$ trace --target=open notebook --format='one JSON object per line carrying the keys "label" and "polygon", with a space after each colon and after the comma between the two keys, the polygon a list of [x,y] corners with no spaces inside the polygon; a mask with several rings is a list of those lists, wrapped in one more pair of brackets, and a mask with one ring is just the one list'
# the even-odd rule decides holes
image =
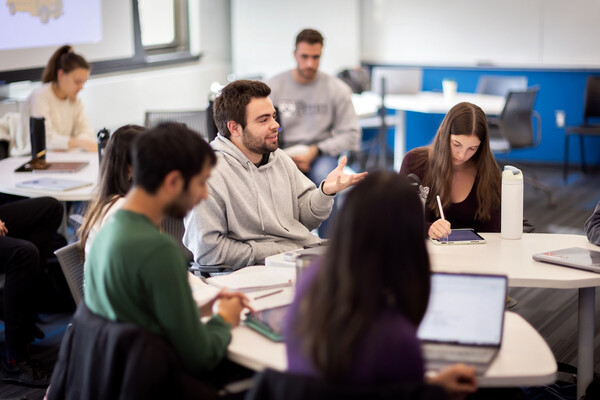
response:
{"label": "open notebook", "polygon": [[432,275],[432,285],[428,309],[418,329],[418,336],[421,341],[427,370],[436,370],[455,363],[463,363],[475,366],[478,376],[486,371],[501,347],[507,287],[507,276],[490,275],[436,273]]}

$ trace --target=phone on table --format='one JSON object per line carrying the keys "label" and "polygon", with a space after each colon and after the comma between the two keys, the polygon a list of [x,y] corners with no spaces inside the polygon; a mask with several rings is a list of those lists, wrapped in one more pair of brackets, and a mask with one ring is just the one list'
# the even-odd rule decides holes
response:
{"label": "phone on table", "polygon": [[254,312],[248,312],[246,315],[245,324],[250,328],[270,339],[277,342],[281,342],[284,340],[283,329],[285,318],[289,305],[285,305],[277,307]]}
{"label": "phone on table", "polygon": [[446,238],[436,239],[430,238],[433,243],[441,245],[466,244],[481,244],[486,242],[484,238],[477,233],[474,229],[453,229],[450,235]]}

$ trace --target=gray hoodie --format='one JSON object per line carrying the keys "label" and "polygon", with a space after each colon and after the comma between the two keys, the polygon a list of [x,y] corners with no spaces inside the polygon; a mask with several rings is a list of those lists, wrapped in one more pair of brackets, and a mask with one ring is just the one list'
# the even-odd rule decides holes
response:
{"label": "gray hoodie", "polygon": [[268,162],[258,168],[228,139],[219,134],[211,144],[217,155],[218,161],[209,180],[209,197],[194,208],[184,220],[186,229],[183,240],[186,247],[191,250],[197,263],[205,266],[226,264],[237,267],[264,263],[264,259],[268,256],[299,248],[321,240],[309,231],[319,226],[330,214],[335,197],[326,195],[309,180],[280,148],[269,155]]}

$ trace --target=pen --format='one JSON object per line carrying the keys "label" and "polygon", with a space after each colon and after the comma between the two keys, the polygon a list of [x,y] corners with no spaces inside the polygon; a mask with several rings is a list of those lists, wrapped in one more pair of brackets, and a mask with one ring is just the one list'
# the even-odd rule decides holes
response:
{"label": "pen", "polygon": [[441,200],[439,195],[436,196],[437,200],[437,203],[439,208],[440,216],[442,220],[445,220],[445,218],[442,206]]}
{"label": "pen", "polygon": [[253,299],[256,300],[261,299],[263,298],[277,294],[283,292],[283,289],[279,289],[279,290],[258,296]]}

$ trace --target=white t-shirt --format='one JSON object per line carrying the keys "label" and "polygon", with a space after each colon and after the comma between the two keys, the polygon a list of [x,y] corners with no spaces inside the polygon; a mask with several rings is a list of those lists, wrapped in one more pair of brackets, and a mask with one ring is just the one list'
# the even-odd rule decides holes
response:
{"label": "white t-shirt", "polygon": [[83,104],[79,98],[72,99],[59,99],[54,93],[50,82],[32,92],[26,101],[21,112],[21,122],[23,127],[23,131],[29,142],[29,117],[45,117],[46,141],[46,148],[49,150],[68,150],[68,143],[70,138],[86,139],[95,140],[95,136],[84,110]]}

